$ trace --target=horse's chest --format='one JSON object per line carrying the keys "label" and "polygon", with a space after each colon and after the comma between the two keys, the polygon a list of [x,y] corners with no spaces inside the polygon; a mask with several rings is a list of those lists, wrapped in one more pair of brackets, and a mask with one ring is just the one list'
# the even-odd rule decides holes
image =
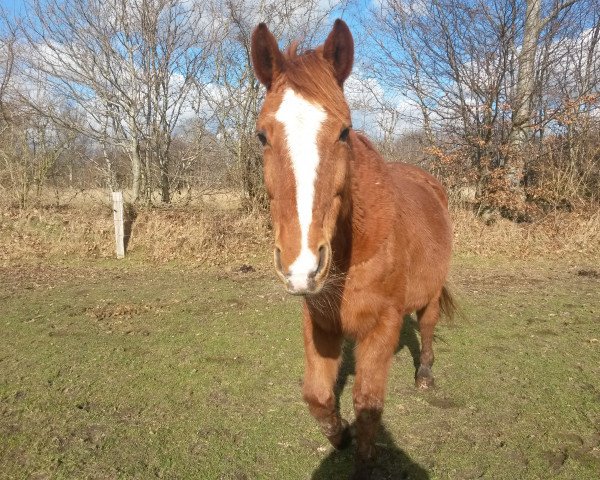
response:
{"label": "horse's chest", "polygon": [[360,338],[375,327],[383,314],[391,307],[399,311],[403,302],[404,290],[399,272],[382,271],[380,275],[374,276],[362,275],[360,270],[349,275],[340,309],[340,318],[342,329],[346,335],[356,338]]}

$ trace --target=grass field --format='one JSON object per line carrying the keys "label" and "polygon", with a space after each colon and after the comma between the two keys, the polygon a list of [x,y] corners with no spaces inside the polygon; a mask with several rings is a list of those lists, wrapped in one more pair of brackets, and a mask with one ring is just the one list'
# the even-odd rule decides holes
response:
{"label": "grass field", "polygon": [[[298,300],[284,295],[267,264],[245,273],[235,266],[209,271],[180,263],[155,264],[128,259],[61,262],[46,259],[39,262],[5,262],[0,272],[0,478],[69,479],[147,478],[188,479],[334,479],[347,477],[353,466],[352,451],[332,452],[300,398],[303,359]],[[463,256],[453,263],[452,285],[463,309],[463,317],[439,326],[436,338],[436,389],[418,393],[413,386],[413,355],[418,345],[414,322],[407,320],[390,379],[379,446],[380,462],[377,479],[598,479],[600,467],[600,273],[587,263],[505,261]],[[352,350],[348,345],[343,377],[342,412],[351,420]]]}

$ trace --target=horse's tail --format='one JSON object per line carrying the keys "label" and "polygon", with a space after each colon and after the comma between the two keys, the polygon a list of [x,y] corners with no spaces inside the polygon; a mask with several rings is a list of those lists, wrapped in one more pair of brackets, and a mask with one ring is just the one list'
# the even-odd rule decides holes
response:
{"label": "horse's tail", "polygon": [[447,286],[445,284],[440,295],[439,303],[441,312],[448,320],[452,321],[455,315],[458,311],[458,307]]}

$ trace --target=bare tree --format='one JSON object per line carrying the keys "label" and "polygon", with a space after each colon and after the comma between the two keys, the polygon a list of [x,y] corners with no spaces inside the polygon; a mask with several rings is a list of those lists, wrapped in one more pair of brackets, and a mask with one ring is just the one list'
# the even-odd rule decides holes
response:
{"label": "bare tree", "polygon": [[194,86],[203,75],[208,65],[207,60],[214,42],[204,13],[200,8],[192,7],[182,0],[146,0],[141,3],[141,30],[145,49],[142,60],[143,78],[147,96],[144,106],[144,112],[147,143],[146,152],[150,152],[157,158],[154,163],[151,158],[146,161],[146,166],[152,163],[158,164],[160,179],[161,198],[164,203],[170,203],[170,150],[175,130],[180,124],[179,120],[184,109],[191,111],[190,98]]}
{"label": "bare tree", "polygon": [[440,143],[468,153],[463,158],[463,168],[477,170],[479,178],[485,178],[491,162],[499,162],[494,157],[498,147],[504,140],[504,130],[496,126],[506,118],[506,106],[511,90],[506,81],[510,66],[515,17],[514,11],[502,0],[464,4],[455,0],[434,0],[426,9],[423,3],[388,0],[375,10],[371,36],[376,45],[374,70],[381,82],[402,93],[419,108],[426,149],[437,152],[438,160],[447,161],[448,155],[441,157],[436,145]]}
{"label": "bare tree", "polygon": [[[519,212],[526,208],[525,178],[534,155],[544,127],[555,124],[567,101],[552,94],[557,84],[556,71],[578,70],[565,65],[566,47],[583,55],[579,70],[587,79],[584,83],[588,92],[599,91],[594,67],[598,53],[594,33],[597,28],[597,16],[593,7],[595,0],[567,0],[544,3],[540,0],[501,0],[466,2],[455,0],[435,0],[429,3],[403,0],[385,0],[373,7],[373,23],[367,18],[365,25],[376,48],[370,48],[374,74],[390,88],[399,91],[419,106],[422,115],[421,124],[430,150],[438,160],[439,171],[452,184],[455,180],[478,183],[479,198],[514,218],[523,218]],[[572,38],[589,38],[575,48]]]}
{"label": "bare tree", "polygon": [[[29,53],[28,63],[21,73],[30,83],[41,78],[43,83],[42,92],[30,91],[26,98],[39,115],[47,115],[57,124],[80,131],[101,144],[118,146],[131,159],[132,195],[135,201],[142,195],[150,202],[153,187],[152,169],[155,164],[159,172],[162,202],[170,202],[169,173],[169,151],[175,128],[189,98],[191,86],[201,75],[211,41],[209,28],[197,28],[203,18],[200,8],[183,0],[31,0],[25,31]],[[74,124],[61,117],[47,98],[61,98],[76,106],[83,114],[86,122]]]}
{"label": "bare tree", "polygon": [[0,7],[0,27],[5,33],[0,36],[0,115],[2,119],[2,129],[9,121],[9,112],[6,104],[8,90],[12,76],[15,59],[15,51],[16,35],[15,31],[4,27],[8,27],[8,22],[5,21],[6,16]]}
{"label": "bare tree", "polygon": [[[516,84],[513,99],[512,125],[510,135],[511,153],[507,158],[506,178],[512,191],[524,200],[525,194],[521,183],[525,173],[524,147],[529,139],[528,128],[533,118],[533,102],[537,63],[541,32],[564,11],[576,4],[580,0],[557,0],[547,15],[542,17],[542,0],[525,0],[526,7],[523,22],[523,33],[521,43],[518,47]],[[548,62],[550,58],[543,59]],[[543,68],[539,63],[537,66]]]}

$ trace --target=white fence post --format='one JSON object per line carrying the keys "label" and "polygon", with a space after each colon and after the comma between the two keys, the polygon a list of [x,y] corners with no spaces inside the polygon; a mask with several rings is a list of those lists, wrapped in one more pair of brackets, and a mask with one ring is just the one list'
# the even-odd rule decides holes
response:
{"label": "white fence post", "polygon": [[115,227],[116,253],[118,259],[124,258],[125,254],[124,241],[124,224],[123,201],[123,193],[119,191],[117,192],[112,192],[114,225]]}

